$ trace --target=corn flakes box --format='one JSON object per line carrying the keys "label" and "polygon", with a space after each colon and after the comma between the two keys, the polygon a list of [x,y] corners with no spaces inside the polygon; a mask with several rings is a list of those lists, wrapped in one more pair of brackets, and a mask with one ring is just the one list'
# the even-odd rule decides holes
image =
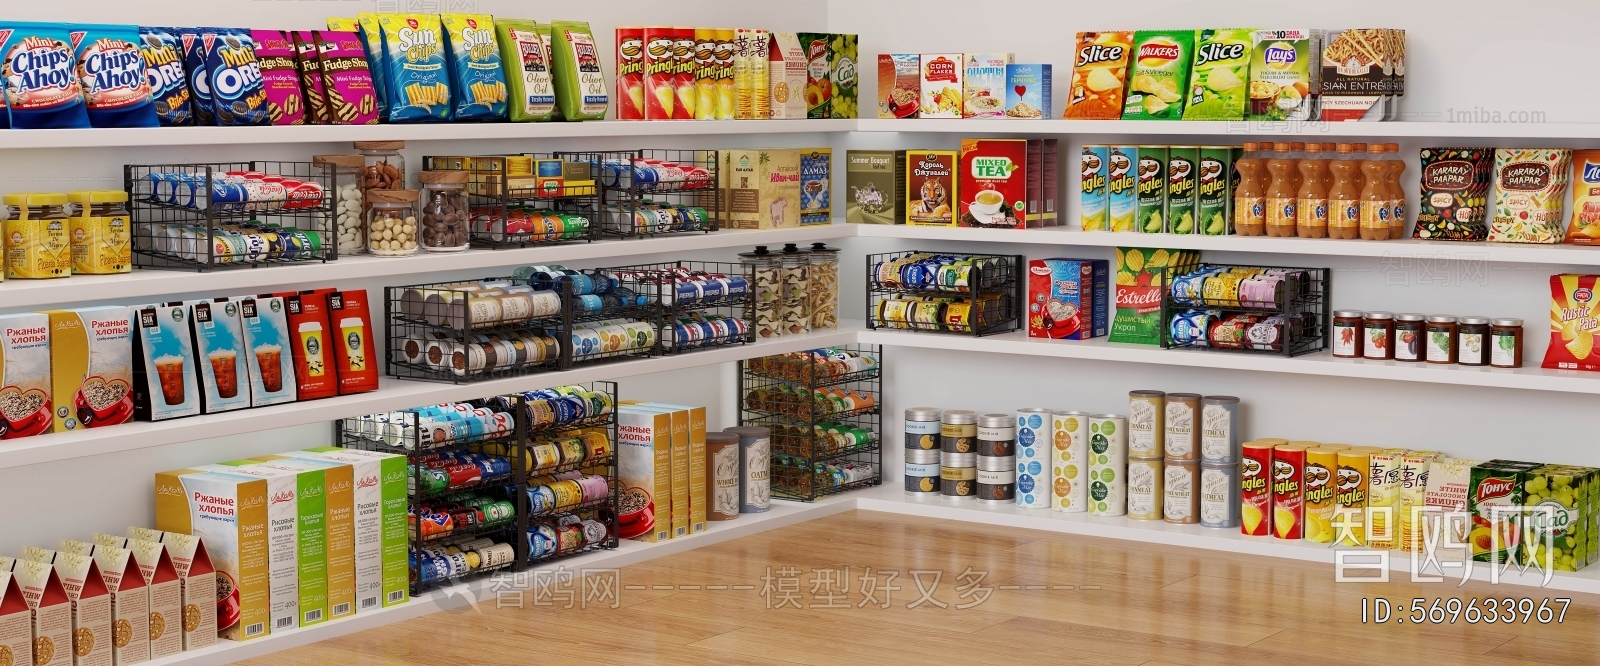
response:
{"label": "corn flakes box", "polygon": [[1560,243],[1564,237],[1563,208],[1572,157],[1571,149],[1502,149],[1495,149],[1495,206],[1487,240],[1492,242],[1543,243]]}
{"label": "corn flakes box", "polygon": [[1542,367],[1552,369],[1600,370],[1600,362],[1593,358],[1596,332],[1600,327],[1600,315],[1597,311],[1596,294],[1596,282],[1600,280],[1600,275],[1561,274],[1552,276],[1550,280],[1552,297],[1550,340]]}
{"label": "corn flakes box", "polygon": [[1249,29],[1202,29],[1196,33],[1190,80],[1182,117],[1186,120],[1240,120],[1244,117],[1250,68],[1253,51],[1253,34]]}
{"label": "corn flakes box", "polygon": [[1122,115],[1128,68],[1134,35],[1132,31],[1077,32],[1075,61],[1064,118],[1071,119],[1119,119]]}
{"label": "corn flakes box", "polygon": [[1183,118],[1188,80],[1196,31],[1181,30],[1177,31],[1140,31],[1135,35],[1130,84],[1123,105],[1122,120],[1175,120]]}
{"label": "corn flakes box", "polygon": [[965,73],[963,54],[956,53],[940,54],[921,54],[921,100],[919,108],[919,118],[962,118],[964,77]]}

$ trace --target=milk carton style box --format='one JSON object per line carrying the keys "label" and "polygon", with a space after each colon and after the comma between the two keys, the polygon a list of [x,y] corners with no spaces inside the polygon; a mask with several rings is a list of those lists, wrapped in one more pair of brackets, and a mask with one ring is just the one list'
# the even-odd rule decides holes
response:
{"label": "milk carton style box", "polygon": [[21,551],[22,559],[52,565],[69,602],[72,632],[71,661],[76,666],[112,666],[112,622],[111,599],[103,578],[93,558],[89,556],[25,546]]}
{"label": "milk carton style box", "polygon": [[188,301],[194,337],[195,355],[204,413],[214,413],[251,407],[248,381],[249,373],[238,303],[223,298],[213,301]]}
{"label": "milk carton style box", "polygon": [[[180,586],[182,610],[182,648],[186,652],[215,644],[218,638],[218,616],[215,601],[220,598],[217,573],[205,544],[199,536],[174,532],[157,532]],[[130,528],[130,533],[136,532],[135,528]]]}
{"label": "milk carton style box", "polygon": [[619,537],[650,542],[660,542],[672,538],[671,509],[673,464],[670,414],[629,406],[618,408],[618,460],[621,489],[618,511]]}
{"label": "milk carton style box", "polygon": [[26,560],[14,560],[8,557],[0,557],[0,571],[9,570],[31,612],[32,662],[33,666],[70,666],[73,662],[74,647],[71,603],[52,564]]}
{"label": "milk carton style box", "polygon": [[[185,649],[181,633],[175,628],[180,625],[183,611],[181,583],[163,545],[158,541],[101,534],[94,534],[95,544],[125,548],[130,551],[144,584],[147,632],[151,659],[158,659],[180,653]],[[215,608],[217,601],[214,594],[207,604]],[[159,539],[161,532],[152,530]]]}
{"label": "milk carton style box", "polygon": [[0,439],[14,439],[36,435],[50,430],[52,424],[51,373],[48,317],[38,312],[0,316]]}
{"label": "milk carton style box", "polygon": [[268,572],[271,625],[268,632],[296,628],[299,623],[300,570],[299,547],[299,494],[298,475],[287,471],[260,467],[256,461],[245,459],[195,467],[204,471],[265,479],[267,486],[267,508]]}
{"label": "milk carton style box", "polygon": [[53,416],[54,431],[63,432],[123,423],[133,419],[132,311],[129,307],[111,306],[70,310],[54,310],[45,312],[50,322],[50,345]]}
{"label": "milk carton style box", "polygon": [[136,328],[134,362],[134,386],[135,416],[141,420],[157,421],[200,414],[201,405],[195,368],[190,318],[186,307],[180,303],[146,305],[135,308]]}
{"label": "milk carton style box", "polygon": [[195,535],[202,539],[217,573],[216,609],[218,630],[223,638],[241,641],[267,636],[272,617],[269,586],[268,479],[188,469],[157,473],[155,481],[157,528],[164,531]]}
{"label": "milk carton style box", "polygon": [[251,406],[256,407],[295,401],[297,396],[293,354],[285,352],[294,348],[289,335],[285,308],[282,297],[250,297],[239,299],[239,312],[246,351],[245,357],[249,373]]}
{"label": "milk carton style box", "polygon": [[32,615],[29,605],[11,572],[8,563],[0,563],[0,653],[9,657],[9,663],[22,666],[33,664],[32,648],[33,644],[32,627]]}
{"label": "milk carton style box", "polygon": [[63,539],[58,544],[58,551],[93,558],[109,596],[110,604],[110,630],[112,663],[118,665],[141,663],[150,660],[149,627],[149,596],[137,563],[131,551],[118,546]]}
{"label": "milk carton style box", "polygon": [[406,602],[409,589],[408,536],[408,500],[406,458],[400,455],[333,447],[320,447],[306,450],[286,452],[280,456],[330,461],[351,465],[354,484],[353,502],[354,508],[355,593],[356,612],[360,613]]}
{"label": "milk carton style box", "polygon": [[[267,466],[292,470],[315,471],[323,475],[325,560],[326,578],[327,620],[354,614],[354,568],[355,564],[354,543],[354,489],[353,468],[350,464],[334,461],[278,456],[255,457]],[[308,558],[306,548],[313,547],[307,540],[315,537],[314,533],[308,534],[302,525],[301,541],[302,545],[301,560]],[[303,624],[307,623],[307,612],[303,595],[301,613]],[[302,595],[307,593],[306,581],[302,580]]]}

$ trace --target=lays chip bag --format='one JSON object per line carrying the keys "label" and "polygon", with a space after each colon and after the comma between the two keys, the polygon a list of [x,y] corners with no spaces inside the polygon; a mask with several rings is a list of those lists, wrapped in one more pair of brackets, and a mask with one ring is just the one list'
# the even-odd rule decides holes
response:
{"label": "lays chip bag", "polygon": [[1551,308],[1551,336],[1542,367],[1552,369],[1600,371],[1600,361],[1595,358],[1595,337],[1600,328],[1600,301],[1597,301],[1596,283],[1600,281],[1600,275],[1561,274],[1551,276],[1552,303]]}

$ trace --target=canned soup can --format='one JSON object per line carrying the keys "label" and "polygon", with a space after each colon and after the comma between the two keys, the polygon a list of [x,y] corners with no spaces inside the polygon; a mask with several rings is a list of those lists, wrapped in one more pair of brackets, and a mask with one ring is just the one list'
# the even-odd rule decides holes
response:
{"label": "canned soup can", "polygon": [[1052,416],[1051,451],[1051,508],[1056,511],[1071,512],[1083,512],[1088,509],[1087,500],[1089,466],[1088,462],[1090,419],[1088,414],[1076,411],[1055,412]]}
{"label": "canned soup can", "polygon": [[1051,504],[1050,456],[1053,413],[1048,410],[1037,408],[1026,408],[1017,410],[1016,461],[1016,503],[1021,508],[1049,508]]}

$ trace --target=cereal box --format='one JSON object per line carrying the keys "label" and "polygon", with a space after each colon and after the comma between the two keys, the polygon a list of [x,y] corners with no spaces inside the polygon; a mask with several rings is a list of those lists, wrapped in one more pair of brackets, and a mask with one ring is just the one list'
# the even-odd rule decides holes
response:
{"label": "cereal box", "polygon": [[830,117],[852,119],[858,117],[858,37],[854,34],[831,34],[829,44],[829,83],[831,88],[830,107]]}
{"label": "cereal box", "polygon": [[904,159],[897,160],[895,151],[865,151],[851,150],[846,152],[846,191],[848,196],[845,215],[847,223],[882,224],[903,224],[903,196],[896,196],[904,182]]}
{"label": "cereal box", "polygon": [[205,53],[215,119],[217,126],[245,126],[270,124],[267,103],[259,63],[254,53],[255,44],[248,30],[236,28],[217,28],[213,39],[208,42],[202,39]]}
{"label": "cereal box", "polygon": [[284,353],[285,348],[294,349],[295,344],[289,336],[285,305],[281,297],[238,298],[240,316],[249,374],[251,406],[256,407],[295,401],[297,393],[294,355]]}
{"label": "cereal box", "polygon": [[54,310],[45,312],[50,322],[50,353],[54,431],[61,432],[119,424],[132,420],[134,408],[131,310],[120,305],[72,310]]}
{"label": "cereal box", "polygon": [[139,27],[132,25],[75,25],[69,34],[76,53],[76,68],[85,100],[89,122],[92,127],[158,127],[159,123],[152,97],[152,90],[140,49]]}
{"label": "cereal box", "polygon": [[1006,82],[1006,68],[1013,62],[1013,53],[969,53],[964,55],[963,104],[961,118],[999,118],[1005,116]]}
{"label": "cereal box", "polygon": [[[1419,185],[1420,203],[1413,232],[1414,238],[1445,240],[1480,241],[1488,236],[1488,221],[1485,211],[1493,174],[1494,148],[1464,148],[1430,147],[1420,149],[1419,156],[1422,172]],[[1573,242],[1570,230],[1567,242]],[[1580,208],[1575,201],[1575,215]],[[1575,192],[1575,197],[1581,195],[1581,191]]]}
{"label": "cereal box", "polygon": [[328,532],[328,507],[327,472],[330,465],[291,458],[283,460],[264,460],[257,458],[246,469],[269,469],[290,474],[295,478],[296,532],[296,555],[298,574],[298,626],[308,626],[324,622],[330,617],[328,576],[330,560]]}
{"label": "cereal box", "polygon": [[1062,339],[1086,339],[1106,336],[1108,329],[1109,263],[1104,260],[1037,259],[1028,261],[1028,337]]}
{"label": "cereal box", "polygon": [[[318,470],[324,475],[323,486],[325,501],[324,531],[325,543],[325,566],[311,563],[311,567],[326,566],[326,576],[328,619],[335,619],[355,613],[355,543],[354,466],[348,463],[330,460],[275,455],[257,457],[264,465],[299,471]],[[305,559],[316,550],[315,544],[308,544],[305,540],[315,537],[315,532],[303,530],[301,558]],[[310,613],[303,607],[308,584],[302,580],[302,623],[314,623],[316,619],[305,617]]]}
{"label": "cereal box", "polygon": [[830,177],[832,152],[830,148],[815,148],[800,150],[800,225],[831,224],[831,181]]}
{"label": "cereal box", "polygon": [[[327,122],[335,124],[362,125],[378,124],[379,118],[376,88],[362,52],[358,34],[351,32],[315,31],[321,82],[326,98]],[[487,94],[504,96],[503,89]]]}
{"label": "cereal box", "polygon": [[1182,119],[1195,36],[1195,31],[1139,31],[1135,36],[1133,48],[1129,89],[1124,101],[1122,120],[1141,120],[1156,119],[1173,120]]}
{"label": "cereal box", "polygon": [[53,423],[52,377],[51,368],[50,321],[45,313],[0,315],[0,439],[14,439],[32,436],[49,431]]}
{"label": "cereal box", "polygon": [[909,118],[918,116],[921,85],[921,56],[917,54],[880,54],[878,61],[878,118]]}
{"label": "cereal box", "polygon": [[[184,609],[181,582],[166,549],[159,540],[161,531],[149,530],[155,534],[140,534],[140,536],[154,536],[156,540],[133,538],[102,534],[92,535],[96,543],[124,548],[130,551],[144,584],[147,608],[148,649],[152,660],[180,653],[186,649],[182,632],[166,630],[180,624]],[[204,605],[210,607],[212,616],[216,613],[217,602],[214,585],[212,595]],[[215,634],[213,621],[213,642]]]}
{"label": "cereal box", "polygon": [[145,64],[158,121],[161,126],[181,126],[193,124],[194,120],[190,107],[190,93],[183,62],[183,54],[177,38],[169,28],[140,26],[139,30],[140,48]]}
{"label": "cereal box", "polygon": [[30,23],[6,21],[0,23],[0,52],[4,58],[3,94],[7,101],[11,129],[46,129],[90,127],[79,77],[74,75],[74,49],[70,40],[69,25],[59,23]]}
{"label": "cereal box", "polygon": [[1317,100],[1320,94],[1320,61],[1322,31],[1306,29],[1255,30],[1250,37],[1253,43],[1249,70],[1247,119],[1262,121],[1311,120],[1317,117]]}
{"label": "cereal box", "polygon": [[297,63],[297,50],[292,31],[254,29],[251,34],[257,45],[255,50],[267,99],[269,121],[274,125],[302,125],[306,123],[306,105],[302,94],[300,73]]}
{"label": "cereal box", "polygon": [[[501,51],[501,59],[507,65],[508,105],[509,119],[514,122],[539,121],[549,120],[555,105],[555,97],[551,76],[549,54],[545,49],[536,21],[500,18],[496,20],[497,43]],[[624,79],[621,75],[622,62],[619,57],[618,104],[633,104],[637,115],[621,119],[642,119],[643,88],[641,78]],[[642,59],[629,61],[629,68],[638,66],[638,73],[642,75]],[[637,56],[641,46],[636,40],[630,44]],[[629,47],[619,41],[619,54]]]}
{"label": "cereal box", "polygon": [[[805,51],[796,32],[772,32],[769,52],[770,107],[770,117],[777,119],[805,119],[808,110],[804,94],[806,86],[808,62]],[[715,69],[714,53],[708,53],[708,69]],[[714,115],[714,90],[710,113]]]}
{"label": "cereal box", "polygon": [[1186,120],[1241,120],[1244,116],[1247,97],[1247,90],[1253,47],[1252,31],[1245,29],[1203,29],[1196,32],[1190,79],[1182,117]]}
{"label": "cereal box", "polygon": [[1600,332],[1600,300],[1596,299],[1597,281],[1600,281],[1600,275],[1561,274],[1550,277],[1552,299],[1549,344],[1541,367],[1550,369],[1600,370],[1600,361],[1594,356],[1595,338]]}
{"label": "cereal box", "polygon": [[409,534],[407,521],[408,479],[405,456],[337,447],[321,447],[281,454],[288,457],[317,459],[350,464],[355,486],[353,501],[355,509],[355,587],[356,613],[363,613],[406,602],[409,588],[407,550]]}
{"label": "cereal box", "polygon": [[162,531],[193,535],[202,538],[216,572],[216,596],[217,628],[222,638],[241,641],[268,636],[271,617],[269,577],[268,483],[267,479],[182,469],[155,474],[156,527]]}
{"label": "cereal box", "polygon": [[673,537],[671,525],[672,467],[671,419],[669,414],[632,407],[622,407],[618,410],[618,457],[620,489],[617,512],[620,538],[635,538],[649,542],[665,541]]}
{"label": "cereal box", "polygon": [[238,302],[220,298],[213,301],[188,301],[189,315],[193,327],[195,355],[202,400],[201,405],[203,413],[214,413],[250,407],[251,403],[248,366]]}
{"label": "cereal box", "polygon": [[708,469],[706,431],[706,407],[660,403],[644,403],[644,406],[671,410],[674,416],[674,430],[676,434],[679,418],[687,418],[688,434],[688,492],[690,507],[689,534],[706,531],[708,508],[707,487]]}
{"label": "cereal box", "polygon": [[942,54],[921,54],[920,59],[921,68],[919,118],[960,118],[964,109],[962,102],[965,69],[963,53],[946,53]]}
{"label": "cereal box", "polygon": [[1563,207],[1572,156],[1571,149],[1502,149],[1495,149],[1495,208],[1487,240],[1495,242],[1542,243],[1560,243],[1564,236]]}
{"label": "cereal box", "polygon": [[13,664],[27,666],[34,663],[32,655],[33,642],[32,627],[32,615],[29,602],[25,599],[19,586],[10,570],[9,562],[0,562],[0,653],[8,656]]}
{"label": "cereal box", "polygon": [[329,324],[333,332],[329,337],[336,342],[332,350],[334,366],[338,376],[340,396],[378,389],[378,370],[379,362],[373,338],[370,309],[366,290],[351,290],[339,292],[328,292]]}
{"label": "cereal box", "polygon": [[[1124,94],[1134,35],[1133,31],[1107,31],[1103,32],[1078,32],[1075,41],[1075,59],[1068,99],[1064,117],[1070,119],[1120,119],[1123,114]],[[1048,116],[1049,109],[1043,111]]]}
{"label": "cereal box", "polygon": [[7,557],[0,557],[0,571],[8,571],[31,612],[32,662],[15,662],[40,666],[70,666],[74,649],[71,603],[54,568],[50,564],[24,559],[17,560]]}
{"label": "cereal box", "polygon": [[328,106],[323,76],[317,36],[315,31],[289,31],[289,35],[295,46],[295,63],[305,106],[306,120],[313,124],[329,124],[333,122]]}
{"label": "cereal box", "polygon": [[800,155],[799,150],[722,150],[723,168],[718,174],[727,173],[725,200],[728,204],[729,227],[737,229],[772,229],[797,227],[800,223],[800,198],[801,194]]}
{"label": "cereal box", "polygon": [[906,217],[908,225],[929,226],[957,226],[958,183],[955,176],[959,155],[956,151],[906,150]]}
{"label": "cereal box", "polygon": [[1571,244],[1590,245],[1600,245],[1600,150],[1575,150],[1572,155],[1573,204],[1564,242]]}
{"label": "cereal box", "polygon": [[803,32],[797,34],[798,41],[807,58],[807,80],[804,92],[808,118],[829,118],[831,114],[832,83],[829,78],[832,70],[832,64],[829,59],[831,34],[825,33],[811,33]]}
{"label": "cereal box", "polygon": [[1109,229],[1108,205],[1109,155],[1109,147],[1102,145],[1085,145],[1080,161],[1080,200],[1079,211],[1081,228],[1085,231],[1104,231]]}
{"label": "cereal box", "polygon": [[111,666],[113,662],[112,647],[112,619],[111,596],[105,585],[104,578],[92,556],[25,546],[21,552],[21,559],[52,566],[70,603],[70,623],[73,638],[71,663],[77,666]]}
{"label": "cereal box", "polygon": [[1179,274],[1193,270],[1199,263],[1198,251],[1136,248],[1116,248],[1115,313],[1109,336],[1109,341],[1156,345],[1160,343],[1160,313],[1161,295],[1168,272]]}
{"label": "cereal box", "polygon": [[266,554],[271,624],[267,632],[290,630],[299,626],[300,584],[302,572],[299,567],[300,494],[297,473],[261,467],[256,460],[236,460],[215,464],[196,466],[196,470],[216,473],[235,478],[247,477],[265,480],[266,486]]}
{"label": "cereal box", "polygon": [[[1027,141],[1023,139],[963,139],[957,169],[956,188],[968,201],[957,201],[958,226],[988,228],[1022,228],[1026,226],[1030,194],[1028,190]],[[1037,200],[1038,192],[1033,192],[1032,200]]]}
{"label": "cereal box", "polygon": [[[631,408],[654,414],[665,414],[670,416],[671,474],[670,521],[673,538],[685,536],[692,532],[694,508],[691,491],[696,485],[691,473],[692,461],[690,426],[691,419],[690,408],[656,403],[633,403]],[[704,488],[703,474],[698,485],[702,495]],[[702,430],[701,460],[704,460],[703,434]],[[703,530],[704,519],[703,512],[700,521]],[[703,428],[703,407],[700,422]]]}
{"label": "cereal box", "polygon": [[1040,119],[1049,117],[1052,103],[1052,64],[1007,64],[1006,69],[1004,116],[1008,118],[1019,119]]}
{"label": "cereal box", "polygon": [[1106,175],[1107,216],[1111,231],[1132,231],[1138,206],[1137,179],[1136,166],[1139,154],[1137,146],[1111,146],[1107,148]]}
{"label": "cereal box", "polygon": [[57,545],[57,551],[93,558],[109,597],[111,652],[111,663],[120,665],[138,663],[150,660],[149,627],[149,596],[137,563],[130,550],[118,546],[63,539]]}

